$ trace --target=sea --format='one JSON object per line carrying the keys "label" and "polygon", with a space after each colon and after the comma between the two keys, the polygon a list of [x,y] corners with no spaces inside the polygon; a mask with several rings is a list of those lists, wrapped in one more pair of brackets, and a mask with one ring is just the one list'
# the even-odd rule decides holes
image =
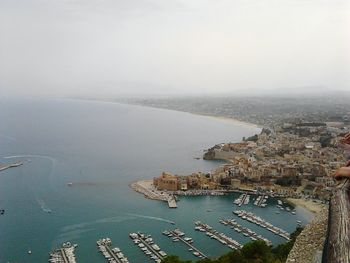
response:
{"label": "sea", "polygon": [[257,127],[237,122],[169,110],[99,101],[66,99],[18,98],[0,98],[0,165],[21,161],[24,165],[0,172],[0,208],[6,211],[0,217],[0,263],[12,262],[29,263],[48,262],[49,253],[67,241],[78,244],[76,251],[77,262],[88,262],[101,263],[106,261],[97,248],[96,241],[101,238],[110,237],[114,247],[119,247],[132,263],[153,262],[129,239],[129,233],[139,231],[151,235],[156,243],[168,254],[175,254],[183,259],[197,260],[185,245],[162,235],[163,231],[178,227],[194,240],[194,245],[210,257],[215,257],[231,250],[203,233],[194,230],[194,222],[199,220],[243,244],[250,239],[219,223],[219,219],[234,219],[269,239],[276,245],[286,241],[263,228],[239,219],[232,212],[237,209],[249,210],[282,229],[291,232],[295,230],[299,219],[304,225],[312,219],[312,214],[300,207],[296,207],[296,216],[286,211],[276,212],[277,199],[269,199],[267,208],[256,207],[251,203],[238,208],[232,201],[240,195],[234,193],[222,196],[179,197],[178,209],[169,209],[167,203],[147,199],[129,187],[129,183],[142,179],[151,179],[166,171],[176,174],[185,175],[198,171],[208,172],[224,162],[196,160],[203,155],[203,151],[216,144],[226,142],[237,142],[260,131]]}

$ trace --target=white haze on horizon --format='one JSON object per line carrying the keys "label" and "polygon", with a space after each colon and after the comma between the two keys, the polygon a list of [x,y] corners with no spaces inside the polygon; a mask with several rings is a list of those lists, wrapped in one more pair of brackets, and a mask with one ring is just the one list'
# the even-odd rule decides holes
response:
{"label": "white haze on horizon", "polygon": [[67,96],[109,96],[147,94],[175,95],[180,94],[197,94],[272,93],[276,91],[282,93],[330,91],[350,91],[350,1],[344,0],[177,0],[170,1],[158,0],[22,0],[0,0],[0,95]]}

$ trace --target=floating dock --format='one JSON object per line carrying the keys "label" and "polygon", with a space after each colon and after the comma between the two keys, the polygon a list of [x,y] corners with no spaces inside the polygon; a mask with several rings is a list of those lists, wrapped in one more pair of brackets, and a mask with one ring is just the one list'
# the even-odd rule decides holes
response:
{"label": "floating dock", "polygon": [[124,255],[118,247],[111,249],[110,247],[112,244],[112,240],[109,238],[104,238],[102,239],[101,239],[96,242],[99,249],[99,250],[108,262],[115,263],[129,263],[128,259]]}
{"label": "floating dock", "polygon": [[195,230],[203,232],[206,232],[206,235],[213,239],[217,240],[219,242],[224,245],[225,245],[234,250],[235,249],[240,249],[243,247],[240,243],[233,239],[229,237],[222,233],[220,233],[207,224],[205,224],[199,221],[198,221],[194,223],[196,224]]}
{"label": "floating dock", "polygon": [[50,254],[49,262],[52,263],[76,263],[76,260],[74,252],[75,252],[75,248],[77,247],[77,244],[72,245],[70,242],[66,242],[65,244],[64,242],[61,248],[56,250],[51,253]]}
{"label": "floating dock", "polygon": [[282,237],[289,241],[290,239],[290,234],[286,231],[282,230],[282,229],[275,226],[261,218],[257,216],[251,212],[249,212],[242,210],[235,210],[237,211],[233,211],[233,213],[244,220],[255,224],[268,230],[273,233]]}
{"label": "floating dock", "polygon": [[138,246],[143,252],[157,263],[160,263],[163,258],[168,255],[163,251],[162,251],[158,245],[154,243],[152,238],[151,235],[146,235],[142,233],[138,232],[136,233],[130,233],[129,235],[132,240],[133,240],[134,244]]}
{"label": "floating dock", "polygon": [[254,241],[256,240],[260,240],[264,241],[267,245],[272,245],[272,242],[260,235],[259,235],[250,229],[242,226],[233,219],[231,220],[220,220],[219,222],[224,225],[227,226],[231,226],[232,229],[239,233],[241,233],[245,236],[250,238],[250,239]]}
{"label": "floating dock", "polygon": [[163,234],[173,239],[174,243],[176,241],[180,241],[182,242],[189,247],[189,251],[192,251],[192,254],[200,258],[208,258],[206,255],[194,246],[192,245],[193,241],[192,238],[186,237],[185,238],[185,233],[178,229],[173,229],[175,230],[163,231]]}

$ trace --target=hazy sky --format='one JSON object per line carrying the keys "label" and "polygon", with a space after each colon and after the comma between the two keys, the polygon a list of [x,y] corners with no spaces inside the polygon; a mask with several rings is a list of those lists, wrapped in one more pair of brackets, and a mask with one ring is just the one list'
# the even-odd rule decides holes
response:
{"label": "hazy sky", "polygon": [[295,89],[306,90],[310,87],[320,87],[325,90],[350,90],[350,0],[21,0],[0,0],[0,95],[48,95],[52,96],[95,95],[107,96],[141,94],[181,94],[234,93],[238,91],[262,91],[276,89],[290,91]]}

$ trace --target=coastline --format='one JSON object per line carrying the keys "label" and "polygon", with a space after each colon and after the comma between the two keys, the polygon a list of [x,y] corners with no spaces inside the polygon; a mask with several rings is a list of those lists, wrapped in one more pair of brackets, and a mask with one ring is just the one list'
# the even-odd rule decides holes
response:
{"label": "coastline", "polygon": [[[186,112],[194,115],[195,115],[207,117],[213,118],[224,121],[231,122],[238,124],[239,124],[251,127],[262,129],[263,127],[258,125],[258,124],[253,123],[245,121],[240,120],[235,118],[222,116],[217,116],[208,114],[200,113],[190,112]],[[181,112],[185,112],[186,111],[179,111]],[[177,111],[179,110],[174,110]]]}
{"label": "coastline", "polygon": [[319,214],[323,209],[327,207],[325,204],[322,204],[314,202],[310,200],[301,199],[291,198],[287,198],[286,201],[293,205],[302,207],[314,214]]}
{"label": "coastline", "polygon": [[[153,184],[153,180],[139,180],[129,184],[129,187],[136,192],[143,194],[144,198],[161,201],[167,202],[172,197],[168,193],[164,191],[160,191],[155,188]],[[300,199],[294,198],[286,198],[287,203],[297,207],[301,207],[305,209],[315,215],[319,214],[325,209],[327,209],[327,205],[319,203],[314,202],[311,200]]]}
{"label": "coastline", "polygon": [[193,112],[189,111],[185,111],[176,109],[161,107],[147,105],[136,103],[131,103],[120,101],[107,100],[95,98],[68,98],[71,99],[76,99],[86,101],[95,101],[107,103],[116,103],[120,104],[138,106],[143,107],[147,107],[156,109],[160,109],[172,111],[180,112],[201,116],[213,118],[224,121],[231,122],[238,124],[256,128],[262,129],[263,127],[257,124],[250,122],[240,120],[232,117],[220,116],[213,115],[204,113]]}

